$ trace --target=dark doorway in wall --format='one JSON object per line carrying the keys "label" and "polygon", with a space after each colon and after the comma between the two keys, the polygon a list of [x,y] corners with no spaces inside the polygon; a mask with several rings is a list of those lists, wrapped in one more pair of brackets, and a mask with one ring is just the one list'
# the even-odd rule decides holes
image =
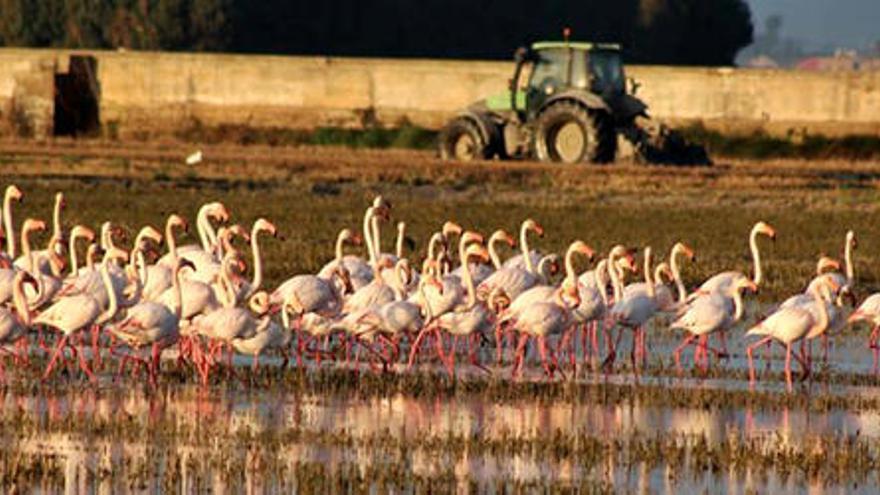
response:
{"label": "dark doorway in wall", "polygon": [[54,136],[87,136],[97,134],[100,130],[99,108],[100,88],[97,78],[97,60],[90,56],[71,56],[69,62],[69,69],[67,73],[55,73],[54,126]]}

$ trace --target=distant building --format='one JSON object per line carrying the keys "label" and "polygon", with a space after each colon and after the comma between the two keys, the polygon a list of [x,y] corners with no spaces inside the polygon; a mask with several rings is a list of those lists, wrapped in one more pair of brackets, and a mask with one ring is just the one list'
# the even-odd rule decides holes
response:
{"label": "distant building", "polygon": [[815,56],[802,59],[795,64],[795,68],[801,70],[824,71],[835,71],[856,70],[860,69],[860,60],[857,52],[853,50],[837,50],[833,56]]}
{"label": "distant building", "polygon": [[744,67],[753,68],[760,68],[764,69],[779,68],[780,65],[772,58],[766,55],[759,55],[749,59],[744,63]]}

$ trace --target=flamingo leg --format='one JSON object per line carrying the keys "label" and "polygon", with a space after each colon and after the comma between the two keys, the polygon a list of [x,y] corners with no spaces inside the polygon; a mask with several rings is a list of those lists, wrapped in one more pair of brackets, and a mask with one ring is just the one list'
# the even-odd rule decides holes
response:
{"label": "flamingo leg", "polygon": [[750,383],[754,384],[756,380],[756,375],[754,366],[753,355],[754,349],[766,344],[772,342],[772,336],[766,336],[755,343],[747,347],[746,351],[749,365],[749,371]]}
{"label": "flamingo leg", "polygon": [[793,389],[792,383],[791,370],[792,344],[788,343],[786,346],[785,372],[787,387],[788,392],[791,393]]}
{"label": "flamingo leg", "polygon": [[693,340],[698,337],[694,334],[691,334],[684,338],[680,345],[676,348],[673,354],[675,363],[677,369],[681,374],[682,370],[680,363],[680,354],[687,346],[691,344]]}
{"label": "flamingo leg", "polygon": [[523,332],[520,336],[516,347],[514,365],[512,372],[512,377],[515,378],[518,376],[521,371],[525,357],[526,346],[530,337],[527,333]]}
{"label": "flamingo leg", "polygon": [[43,375],[42,379],[45,380],[50,376],[58,359],[62,355],[63,349],[67,346],[68,336],[64,335],[56,344],[55,349],[51,358]]}

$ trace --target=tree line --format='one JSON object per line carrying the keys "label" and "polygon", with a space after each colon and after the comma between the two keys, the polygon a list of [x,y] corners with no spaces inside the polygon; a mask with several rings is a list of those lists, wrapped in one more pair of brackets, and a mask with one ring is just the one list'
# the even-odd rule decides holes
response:
{"label": "tree line", "polygon": [[540,39],[560,39],[563,26],[571,27],[573,39],[620,42],[629,61],[639,63],[698,65],[730,65],[739,50],[752,42],[753,30],[750,11],[744,0],[318,0],[0,0],[0,45],[12,46],[239,52],[247,53],[345,55],[353,56],[508,59],[516,47]]}

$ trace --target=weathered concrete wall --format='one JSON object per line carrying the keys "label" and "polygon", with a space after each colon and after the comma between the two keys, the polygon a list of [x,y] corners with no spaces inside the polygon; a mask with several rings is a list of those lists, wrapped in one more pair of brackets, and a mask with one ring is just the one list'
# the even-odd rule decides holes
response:
{"label": "weathered concrete wall", "polygon": [[[512,68],[512,63],[191,54],[0,49],[0,111],[7,122],[14,107],[33,120],[38,133],[52,122],[52,71],[64,72],[70,54],[88,54],[97,58],[101,121],[124,134],[139,132],[159,133],[191,125],[196,119],[207,126],[225,123],[306,128],[318,126],[358,126],[374,121],[391,125],[405,118],[416,124],[437,129],[457,109],[488,94],[503,91]],[[627,72],[642,84],[639,94],[650,104],[652,116],[675,123],[703,121],[709,127],[738,131],[762,128],[774,133],[804,130],[829,134],[865,133],[880,134],[880,72],[803,72],[780,70],[686,68],[637,66]]]}

